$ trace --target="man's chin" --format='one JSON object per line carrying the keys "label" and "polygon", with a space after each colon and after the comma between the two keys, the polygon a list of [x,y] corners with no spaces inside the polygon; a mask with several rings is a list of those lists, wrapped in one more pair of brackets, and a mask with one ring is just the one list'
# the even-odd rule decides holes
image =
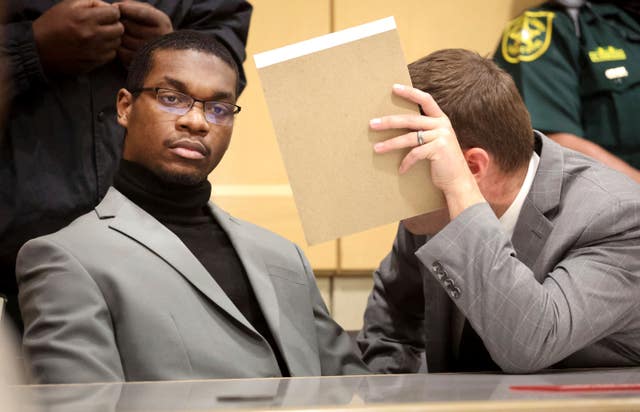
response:
{"label": "man's chin", "polygon": [[185,172],[173,171],[161,170],[155,173],[160,179],[167,183],[185,186],[195,186],[200,184],[206,180],[208,175],[204,173],[200,172]]}
{"label": "man's chin", "polygon": [[401,223],[407,231],[415,235],[426,235],[433,236],[443,229],[449,222],[449,213],[447,208],[443,208],[425,214],[412,217],[401,221]]}

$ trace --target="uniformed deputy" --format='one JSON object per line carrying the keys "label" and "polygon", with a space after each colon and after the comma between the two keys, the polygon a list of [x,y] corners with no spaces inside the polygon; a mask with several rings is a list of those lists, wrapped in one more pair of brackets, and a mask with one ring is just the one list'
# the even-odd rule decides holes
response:
{"label": "uniformed deputy", "polygon": [[526,12],[508,24],[494,57],[495,61],[513,77],[530,112],[534,128],[543,131],[563,145],[591,156],[625,173],[640,182],[640,82],[640,7],[632,1],[615,1],[603,2],[566,0],[545,3]]}

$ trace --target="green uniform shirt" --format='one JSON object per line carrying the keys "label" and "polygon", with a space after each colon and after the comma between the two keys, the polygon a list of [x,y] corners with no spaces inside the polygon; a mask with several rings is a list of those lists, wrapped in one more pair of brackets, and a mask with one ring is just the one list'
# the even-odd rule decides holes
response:
{"label": "green uniform shirt", "polygon": [[573,19],[561,7],[546,3],[539,7],[528,11],[508,24],[494,57],[495,62],[512,75],[531,114],[533,127],[544,132],[567,132],[586,138],[602,146],[636,167],[640,169],[640,23],[619,8],[606,4],[583,5],[578,16],[580,37],[576,33]]}

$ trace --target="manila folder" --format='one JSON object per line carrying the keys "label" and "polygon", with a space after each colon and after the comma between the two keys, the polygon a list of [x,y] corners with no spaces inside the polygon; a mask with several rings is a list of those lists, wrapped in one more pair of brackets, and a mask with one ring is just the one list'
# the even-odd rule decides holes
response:
{"label": "manila folder", "polygon": [[255,60],[276,135],[307,242],[312,245],[445,207],[443,195],[431,182],[428,162],[420,162],[401,176],[397,169],[409,149],[385,154],[375,154],[373,144],[408,132],[407,130],[371,131],[368,120],[385,115],[418,113],[417,105],[392,95],[392,85],[396,83],[411,85],[410,79],[393,17],[384,19],[255,55]]}

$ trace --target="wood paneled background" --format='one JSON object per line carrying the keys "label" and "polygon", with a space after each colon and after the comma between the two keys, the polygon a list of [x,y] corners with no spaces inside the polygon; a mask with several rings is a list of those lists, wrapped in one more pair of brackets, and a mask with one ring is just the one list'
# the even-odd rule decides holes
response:
{"label": "wood paneled background", "polygon": [[[388,16],[395,16],[407,63],[438,49],[456,47],[471,49],[485,55],[491,54],[498,43],[504,24],[528,7],[539,4],[540,0],[325,0],[253,0],[254,9],[247,47],[247,59],[244,66],[248,79],[248,86],[238,101],[243,110],[237,118],[230,148],[222,162],[209,178],[213,184],[213,200],[231,214],[263,226],[295,242],[303,248],[315,271],[323,296],[336,320],[346,329],[355,330],[361,328],[363,312],[371,285],[371,274],[391,247],[397,225],[389,225],[322,244],[310,247],[306,244],[268,113],[259,79],[252,58],[253,54]],[[311,105],[307,107],[292,107],[291,110],[317,110]]]}

